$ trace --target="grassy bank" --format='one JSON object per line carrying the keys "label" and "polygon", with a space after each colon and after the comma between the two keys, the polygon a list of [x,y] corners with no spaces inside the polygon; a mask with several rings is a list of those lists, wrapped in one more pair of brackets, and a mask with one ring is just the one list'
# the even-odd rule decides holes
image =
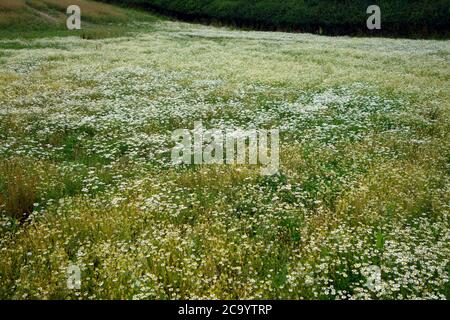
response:
{"label": "grassy bank", "polygon": [[[120,36],[133,31],[133,23],[138,22],[145,22],[150,23],[159,20],[151,15],[144,14],[139,11],[122,8],[99,2],[87,0],[5,0],[0,3],[0,38],[16,38],[27,39],[39,37],[54,36],[78,36],[87,39],[107,38]],[[71,5],[78,5],[82,13],[82,30],[67,30],[66,23],[67,17],[66,10]]]}

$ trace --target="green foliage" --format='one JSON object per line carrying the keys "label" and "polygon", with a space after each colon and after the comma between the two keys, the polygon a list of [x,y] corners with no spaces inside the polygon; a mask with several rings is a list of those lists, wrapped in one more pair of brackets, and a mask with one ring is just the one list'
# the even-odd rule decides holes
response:
{"label": "green foliage", "polygon": [[[105,0],[109,2],[144,6],[187,19],[201,20],[205,19],[216,20],[232,25],[265,29],[278,29],[294,31],[322,32],[330,34],[368,34],[421,36],[436,35],[448,35],[449,25],[449,0],[370,0],[347,0],[343,1],[333,0],[287,0],[283,1],[271,0]],[[366,28],[367,11],[368,5],[378,4],[382,12],[382,31],[371,31]]]}

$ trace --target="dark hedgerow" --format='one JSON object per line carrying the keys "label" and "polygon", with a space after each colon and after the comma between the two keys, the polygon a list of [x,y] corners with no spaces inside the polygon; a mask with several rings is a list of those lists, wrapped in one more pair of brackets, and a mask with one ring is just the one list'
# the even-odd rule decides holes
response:
{"label": "dark hedgerow", "polygon": [[[320,33],[335,35],[376,34],[374,35],[425,37],[433,36],[448,37],[449,33],[449,26],[450,0],[286,0],[282,1],[276,0],[106,0],[104,1],[130,5],[139,5],[181,18],[197,21],[216,21],[231,25],[261,29],[294,31]],[[382,16],[382,28],[379,32],[366,29],[366,21],[368,17],[366,11],[369,5],[380,5]]]}

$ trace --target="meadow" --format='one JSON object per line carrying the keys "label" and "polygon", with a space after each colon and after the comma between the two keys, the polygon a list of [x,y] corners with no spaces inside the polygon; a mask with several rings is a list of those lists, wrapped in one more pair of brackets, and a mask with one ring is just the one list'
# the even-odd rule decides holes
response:
{"label": "meadow", "polygon": [[[138,11],[85,1],[90,4],[85,29],[71,32],[64,29],[63,8],[54,7],[56,1],[42,0],[39,12],[44,12],[61,23],[34,12],[27,1],[7,1],[0,3],[0,21],[19,13],[16,6],[47,25],[30,30],[18,23],[0,32],[0,299],[450,299],[449,162],[450,41],[372,38],[331,37],[294,33],[243,31],[172,21]],[[172,130],[192,127],[199,119],[208,128],[280,128],[280,171],[274,176],[262,176],[257,165],[173,165],[170,160]],[[73,264],[81,269],[81,289],[67,287],[67,268]],[[380,269],[380,277],[370,285],[374,267]]]}

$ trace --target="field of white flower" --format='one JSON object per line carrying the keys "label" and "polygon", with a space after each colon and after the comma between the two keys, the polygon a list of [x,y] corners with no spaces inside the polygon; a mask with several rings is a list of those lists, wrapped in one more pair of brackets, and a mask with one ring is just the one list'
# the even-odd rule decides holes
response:
{"label": "field of white flower", "polygon": [[[76,37],[37,38],[33,40],[0,39],[0,293],[2,299],[144,299],[214,298],[231,299],[450,299],[449,268],[450,146],[449,142],[450,42],[371,38],[327,37],[304,34],[240,31],[159,20],[143,31],[116,38],[87,40]],[[200,119],[206,127],[280,129],[280,173],[270,177],[261,176],[258,166],[207,165],[171,166],[172,130],[191,127]],[[81,267],[81,289],[69,290],[66,271],[71,264]],[[374,266],[381,270],[381,277],[368,286]]]}

